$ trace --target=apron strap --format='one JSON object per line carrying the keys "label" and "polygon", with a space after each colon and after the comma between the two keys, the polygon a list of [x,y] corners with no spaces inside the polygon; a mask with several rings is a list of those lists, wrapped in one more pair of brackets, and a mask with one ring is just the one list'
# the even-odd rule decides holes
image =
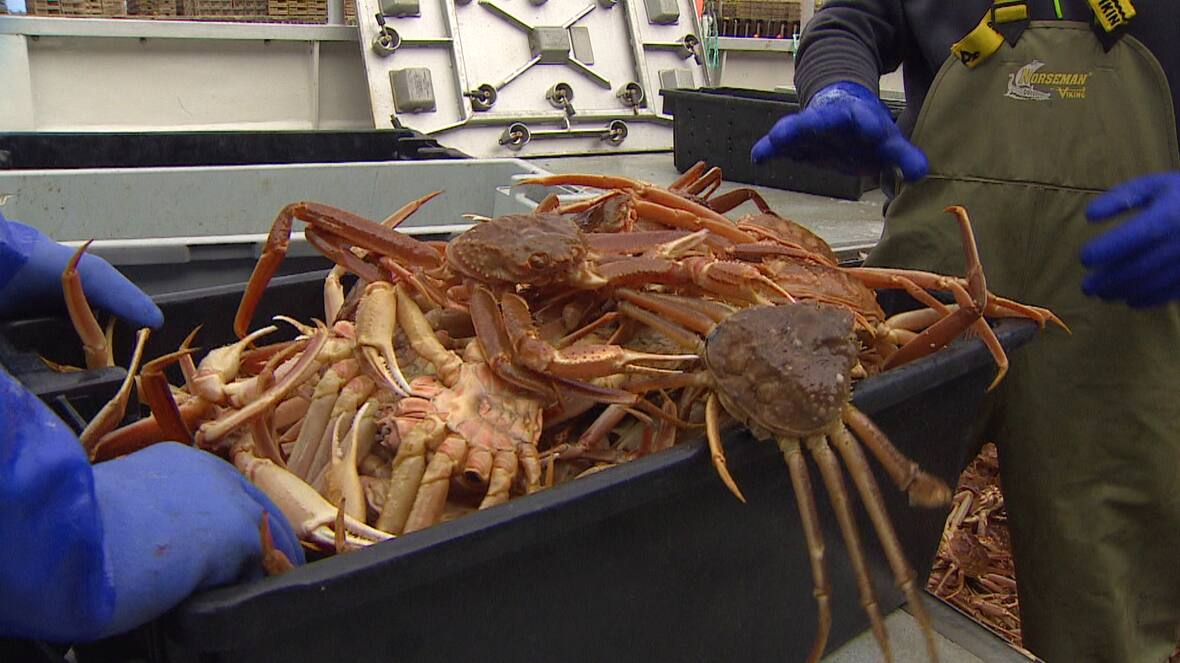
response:
{"label": "apron strap", "polygon": [[1126,27],[1130,20],[1137,14],[1131,0],[1087,0],[1095,16],[1092,27],[1105,51],[1108,52],[1119,40],[1125,33]]}
{"label": "apron strap", "polygon": [[[1029,24],[1029,14],[1026,0],[994,0],[992,6],[973,30],[951,47],[952,55],[968,68],[973,68],[985,61],[999,49],[1005,41],[1013,48]],[[1109,51],[1125,32],[1126,25],[1137,14],[1131,0],[1087,0],[1095,17],[1092,26],[1105,51]]]}
{"label": "apron strap", "polygon": [[1029,22],[1029,13],[1025,0],[994,0],[993,4],[975,28],[962,39],[951,47],[952,54],[963,64],[969,68],[974,68],[995,53],[1006,40],[1014,47]]}

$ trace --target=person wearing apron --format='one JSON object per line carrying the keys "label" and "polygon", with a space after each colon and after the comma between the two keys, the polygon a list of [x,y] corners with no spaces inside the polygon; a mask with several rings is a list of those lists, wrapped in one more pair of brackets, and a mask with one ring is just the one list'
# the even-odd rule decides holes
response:
{"label": "person wearing apron", "polygon": [[[1072,335],[1050,329],[1013,357],[1009,374],[987,400],[978,440],[997,442],[1011,529],[1025,646],[1048,662],[1162,662],[1174,651],[1180,631],[1180,152],[1174,107],[1180,82],[1180,3],[1169,0],[957,0],[828,0],[803,35],[795,78],[806,109],[781,120],[752,150],[755,163],[786,155],[844,167],[849,173],[881,167],[888,197],[884,234],[866,264],[964,274],[958,229],[942,208],[958,203],[970,212],[989,289],[999,295],[1051,309],[1071,327]],[[875,92],[879,77],[903,63],[909,107],[896,127]]]}

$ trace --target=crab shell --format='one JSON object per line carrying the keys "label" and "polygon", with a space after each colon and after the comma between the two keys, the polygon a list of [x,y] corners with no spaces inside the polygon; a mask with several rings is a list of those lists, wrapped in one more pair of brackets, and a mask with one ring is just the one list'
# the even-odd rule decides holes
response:
{"label": "crab shell", "polygon": [[851,395],[851,372],[857,361],[858,348],[853,333],[854,316],[845,308],[813,303],[799,303],[776,306],[762,306],[743,309],[719,323],[707,337],[704,359],[716,385],[716,392],[726,410],[749,428],[760,440],[781,436],[797,437],[820,434],[838,420]]}
{"label": "crab shell", "polygon": [[517,284],[534,286],[565,285],[589,289],[606,285],[606,280],[594,269],[589,249],[582,234],[575,223],[557,213],[515,214],[495,218],[474,226],[447,244],[446,253],[448,264],[463,275],[493,286],[511,286]]}
{"label": "crab shell", "polygon": [[838,264],[837,255],[828,243],[809,229],[798,223],[772,213],[761,213],[748,215],[739,219],[737,223],[741,225],[747,224],[766,229],[784,240],[798,244],[807,250],[822,256],[833,264]]}

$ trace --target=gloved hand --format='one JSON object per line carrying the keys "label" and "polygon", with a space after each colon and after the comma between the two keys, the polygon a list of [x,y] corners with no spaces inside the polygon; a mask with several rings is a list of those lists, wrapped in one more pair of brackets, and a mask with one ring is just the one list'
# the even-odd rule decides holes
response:
{"label": "gloved hand", "polygon": [[260,518],[266,509],[275,546],[297,565],[305,561],[298,540],[281,512],[231,465],[207,453],[174,443],[162,443],[125,457],[91,467],[76,436],[41,401],[0,368],[0,537],[5,549],[0,569],[0,636],[58,642],[83,642],[123,632],[165,613],[191,593],[261,575]]}
{"label": "gloved hand", "polygon": [[[61,274],[75,250],[54,241],[35,228],[15,221],[8,221],[0,214],[0,317],[10,317],[64,310],[64,298],[61,285]],[[149,297],[102,258],[87,254],[82,257],[78,269],[88,301],[138,327],[159,328],[163,323],[163,314]]]}
{"label": "gloved hand", "polygon": [[828,166],[845,173],[858,175],[875,174],[887,167],[899,167],[906,181],[916,181],[927,175],[928,165],[925,154],[905,139],[892,119],[888,110],[876,95],[862,85],[849,82],[839,82],[819,90],[801,112],[784,117],[752,147],[751,158],[756,165],[778,155]]}
{"label": "gloved hand", "polygon": [[1084,280],[1082,286],[1084,293],[1110,300],[1125,300],[1131,307],[1142,308],[1158,306],[1180,298],[1180,171],[1149,175],[1134,179],[1112,189],[1093,200],[1086,209],[1087,218],[1097,223],[1128,212],[1137,212],[1117,227],[1102,234],[1085,245],[1081,252],[1082,263],[1091,270]]}

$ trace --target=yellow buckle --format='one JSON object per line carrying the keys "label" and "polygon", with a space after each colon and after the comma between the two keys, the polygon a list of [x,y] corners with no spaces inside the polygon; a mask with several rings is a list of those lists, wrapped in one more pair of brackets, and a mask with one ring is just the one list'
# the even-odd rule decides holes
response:
{"label": "yellow buckle", "polygon": [[963,64],[969,68],[973,68],[984,61],[998,50],[1004,42],[1003,38],[990,24],[991,11],[989,12],[973,30],[951,48],[953,55]]}
{"label": "yellow buckle", "polygon": [[1029,16],[1027,4],[1023,2],[996,2],[992,9],[992,15],[994,23],[998,24],[1002,24],[1028,20]]}

